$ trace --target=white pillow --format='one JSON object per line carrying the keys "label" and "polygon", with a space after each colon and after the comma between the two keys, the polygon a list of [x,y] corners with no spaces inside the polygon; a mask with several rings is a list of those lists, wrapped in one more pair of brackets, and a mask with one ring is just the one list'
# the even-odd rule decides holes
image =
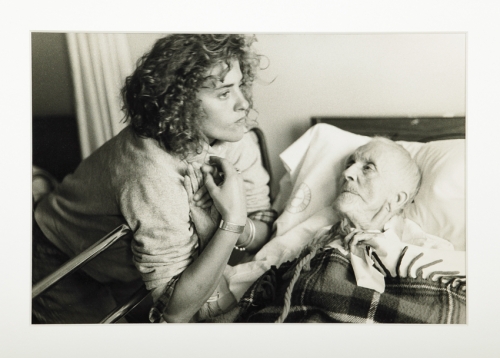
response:
{"label": "white pillow", "polygon": [[[322,208],[331,204],[337,194],[339,180],[346,158],[358,147],[368,142],[372,138],[351,133],[327,124],[317,124],[309,129],[306,133],[283,152],[280,156],[288,172],[280,183],[280,192],[274,206],[281,213],[277,221],[277,231],[281,234],[303,221]],[[465,139],[455,139],[425,143],[401,141],[397,142],[407,149],[420,167],[423,176],[421,188],[413,203],[404,210],[407,217],[417,223],[428,233],[450,241],[457,250],[465,250]]]}
{"label": "white pillow", "polygon": [[292,228],[306,220],[320,210],[331,205],[338,194],[338,178],[344,167],[346,158],[358,147],[370,141],[369,137],[353,134],[327,124],[317,124],[311,128],[281,154],[280,157],[288,173],[280,180],[280,189],[277,197],[272,207],[280,214],[275,224],[277,236],[283,235]]}
{"label": "white pillow", "polygon": [[406,216],[420,225],[424,231],[450,241],[454,246],[456,250],[465,251],[466,245],[465,216],[465,139],[454,139],[426,143],[416,154],[414,158],[423,173],[421,188],[413,203],[405,209]]}

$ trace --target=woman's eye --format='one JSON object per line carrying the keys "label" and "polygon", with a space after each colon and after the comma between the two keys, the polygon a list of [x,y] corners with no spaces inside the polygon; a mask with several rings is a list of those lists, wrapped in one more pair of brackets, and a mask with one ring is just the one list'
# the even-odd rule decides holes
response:
{"label": "woman's eye", "polygon": [[374,170],[374,166],[370,164],[371,165],[366,165],[364,166],[364,170],[365,170],[369,171]]}
{"label": "woman's eye", "polygon": [[224,99],[228,98],[230,92],[228,91],[226,91],[218,95],[219,98]]}

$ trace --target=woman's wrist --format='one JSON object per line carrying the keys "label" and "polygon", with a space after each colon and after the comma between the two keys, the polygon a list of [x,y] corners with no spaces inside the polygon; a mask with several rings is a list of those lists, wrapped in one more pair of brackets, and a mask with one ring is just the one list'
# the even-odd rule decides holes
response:
{"label": "woman's wrist", "polygon": [[229,223],[235,224],[241,226],[245,226],[246,224],[246,216],[232,215],[222,215],[221,218],[222,221]]}
{"label": "woman's wrist", "polygon": [[241,234],[235,246],[236,250],[244,251],[250,247],[253,243],[255,239],[256,235],[256,228],[254,223],[251,218],[247,218],[244,232]]}
{"label": "woman's wrist", "polygon": [[241,246],[245,244],[248,240],[250,236],[250,227],[248,224],[248,220],[249,220],[248,218],[244,229],[244,230],[240,235],[238,239],[236,244],[237,246]]}
{"label": "woman's wrist", "polygon": [[240,225],[234,222],[227,221],[221,218],[218,228],[225,231],[231,232],[237,234],[239,238],[244,231],[245,227],[245,223],[244,225]]}

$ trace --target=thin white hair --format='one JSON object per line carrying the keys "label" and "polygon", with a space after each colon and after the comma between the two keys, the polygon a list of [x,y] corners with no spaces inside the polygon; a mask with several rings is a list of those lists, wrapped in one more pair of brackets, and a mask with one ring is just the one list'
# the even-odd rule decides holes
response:
{"label": "thin white hair", "polygon": [[421,171],[414,159],[412,158],[410,153],[401,145],[387,138],[379,136],[375,136],[371,142],[381,142],[393,148],[398,155],[399,168],[398,173],[399,174],[401,189],[405,190],[409,196],[405,206],[412,202],[418,193],[421,185],[422,177]]}

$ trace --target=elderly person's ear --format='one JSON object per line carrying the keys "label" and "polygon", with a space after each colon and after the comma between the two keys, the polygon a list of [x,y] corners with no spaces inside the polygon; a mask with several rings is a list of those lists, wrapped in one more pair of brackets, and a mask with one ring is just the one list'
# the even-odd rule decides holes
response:
{"label": "elderly person's ear", "polygon": [[408,201],[409,197],[408,193],[404,191],[399,191],[394,197],[394,199],[387,204],[387,210],[390,212],[396,212],[403,209],[406,205]]}

